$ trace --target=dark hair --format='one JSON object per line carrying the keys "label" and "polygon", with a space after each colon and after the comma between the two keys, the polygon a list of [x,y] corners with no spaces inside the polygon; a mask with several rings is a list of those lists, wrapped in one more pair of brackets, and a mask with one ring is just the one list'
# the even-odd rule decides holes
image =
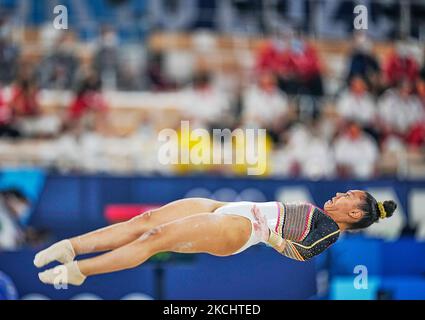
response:
{"label": "dark hair", "polygon": [[[378,202],[370,193],[366,192],[365,193],[366,196],[363,202],[360,206],[360,209],[364,212],[364,216],[358,221],[352,224],[350,228],[351,230],[367,228],[374,223],[378,222],[381,214],[379,209]],[[392,216],[397,207],[397,205],[394,201],[390,200],[388,201],[384,201],[383,204],[386,214],[386,219]]]}
{"label": "dark hair", "polygon": [[18,199],[21,201],[28,203],[29,201],[28,197],[21,191],[18,189],[13,188],[9,189],[1,190],[0,193],[3,196],[7,198],[8,197],[13,197]]}

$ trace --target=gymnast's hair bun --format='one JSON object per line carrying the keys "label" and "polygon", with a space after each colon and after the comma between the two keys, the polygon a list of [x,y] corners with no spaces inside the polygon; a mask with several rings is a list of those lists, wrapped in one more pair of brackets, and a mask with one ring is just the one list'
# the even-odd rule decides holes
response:
{"label": "gymnast's hair bun", "polygon": [[397,209],[397,205],[394,201],[390,200],[388,201],[384,201],[383,204],[386,214],[386,218],[390,218],[393,214],[396,209]]}

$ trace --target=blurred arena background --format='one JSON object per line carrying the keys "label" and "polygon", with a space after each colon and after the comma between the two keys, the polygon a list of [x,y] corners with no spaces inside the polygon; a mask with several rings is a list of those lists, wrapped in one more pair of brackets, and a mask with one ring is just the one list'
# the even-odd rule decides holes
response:
{"label": "blurred arena background", "polygon": [[[0,299],[425,299],[425,3],[419,0],[379,0],[357,1],[309,0],[89,0],[0,0]],[[57,240],[127,219],[146,210],[183,197],[201,196],[223,200],[282,201],[311,201],[320,206],[336,192],[355,188],[367,189],[379,199],[395,199],[400,207],[394,217],[360,233],[346,235],[326,253],[308,263],[292,262],[264,246],[256,246],[234,257],[220,258],[204,255],[186,256],[163,254],[134,270],[89,279],[83,287],[58,290],[42,285],[32,264],[34,253]],[[198,128],[266,128],[268,133],[266,171],[261,177],[247,177],[244,165],[193,165],[165,166],[158,161],[158,133],[165,128],[179,129],[183,118]],[[368,30],[353,30],[354,6],[364,4],[368,10]],[[53,26],[56,5],[66,6],[69,30],[56,30]],[[246,147],[234,145],[234,151]]]}

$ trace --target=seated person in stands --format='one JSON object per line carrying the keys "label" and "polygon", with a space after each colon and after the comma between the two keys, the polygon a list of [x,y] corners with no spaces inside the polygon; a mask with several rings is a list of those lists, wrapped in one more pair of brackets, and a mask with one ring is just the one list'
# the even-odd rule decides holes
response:
{"label": "seated person in stands", "polygon": [[400,82],[405,81],[412,83],[416,81],[419,76],[420,71],[419,69],[420,67],[413,54],[413,52],[408,43],[404,41],[399,41],[396,46],[393,50],[386,58],[383,66],[384,80],[386,87],[393,87],[397,86]]}
{"label": "seated person in stands", "polygon": [[19,190],[15,189],[9,189],[0,191],[0,251],[9,251],[16,250],[25,245],[37,245],[41,242],[44,242],[46,234],[44,231],[34,230],[33,228],[26,226],[23,222],[25,219],[31,204],[29,199]]}
{"label": "seated person in stands", "polygon": [[27,66],[24,65],[18,78],[15,84],[12,88],[12,94],[9,102],[9,106],[13,111],[15,118],[17,127],[23,136],[32,137],[54,136],[59,131],[60,125],[60,121],[58,117],[53,115],[48,115],[43,113],[39,102],[39,88],[31,69]]}
{"label": "seated person in stands", "polygon": [[320,60],[316,50],[304,37],[300,32],[291,31],[281,32],[276,35],[274,40],[270,41],[263,46],[258,54],[256,63],[258,71],[262,72],[266,71],[278,74],[281,89],[289,94],[303,94],[315,96],[323,96],[323,88],[321,72]]}
{"label": "seated person in stands", "polygon": [[76,124],[82,120],[91,113],[93,113],[100,116],[102,120],[107,110],[107,105],[101,93],[102,88],[102,84],[98,74],[90,67],[82,66],[76,88],[75,92],[75,96],[70,106],[68,116],[70,122]]}
{"label": "seated person in stands", "polygon": [[348,77],[348,83],[355,77],[360,77],[366,81],[366,83],[373,93],[377,93],[381,90],[380,87],[380,67],[379,63],[374,54],[372,50],[373,49],[371,40],[370,40],[365,32],[355,32],[353,39],[354,44],[350,59]]}
{"label": "seated person in stands", "polygon": [[12,95],[10,103],[15,113],[19,117],[34,117],[40,115],[40,107],[38,101],[38,89],[35,80],[27,73],[23,73],[18,79],[13,87],[12,91]]}
{"label": "seated person in stands", "polygon": [[9,105],[10,104],[7,104],[4,98],[2,91],[0,89],[0,137],[11,137],[15,138],[20,136],[20,134],[18,130],[14,127],[13,120],[13,112]]}

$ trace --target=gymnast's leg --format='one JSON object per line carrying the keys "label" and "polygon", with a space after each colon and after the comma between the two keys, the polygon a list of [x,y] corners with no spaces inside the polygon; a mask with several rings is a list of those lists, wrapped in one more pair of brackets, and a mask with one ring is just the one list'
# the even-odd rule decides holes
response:
{"label": "gymnast's leg", "polygon": [[44,250],[37,254],[34,260],[35,267],[42,267],[53,261],[58,261],[64,264],[73,260],[77,255],[98,252],[108,251],[118,248],[135,240],[140,237],[143,233],[159,225],[178,219],[205,212],[212,212],[224,204],[224,203],[208,199],[198,198],[190,198],[176,201],[154,210],[145,213],[125,222],[120,223],[107,227],[67,240],[61,241]]}
{"label": "gymnast's leg", "polygon": [[[165,252],[169,251],[183,253],[208,253],[218,256],[227,256],[237,251],[246,243],[251,235],[251,222],[247,218],[238,216],[206,213],[183,218],[155,227],[136,240],[124,246],[112,251],[90,259],[72,262],[60,267],[67,269],[69,276],[69,284],[81,285],[87,276],[108,273],[133,268],[143,263],[152,256],[160,252]],[[57,273],[54,268],[39,274],[40,280],[45,283],[53,284]]]}

